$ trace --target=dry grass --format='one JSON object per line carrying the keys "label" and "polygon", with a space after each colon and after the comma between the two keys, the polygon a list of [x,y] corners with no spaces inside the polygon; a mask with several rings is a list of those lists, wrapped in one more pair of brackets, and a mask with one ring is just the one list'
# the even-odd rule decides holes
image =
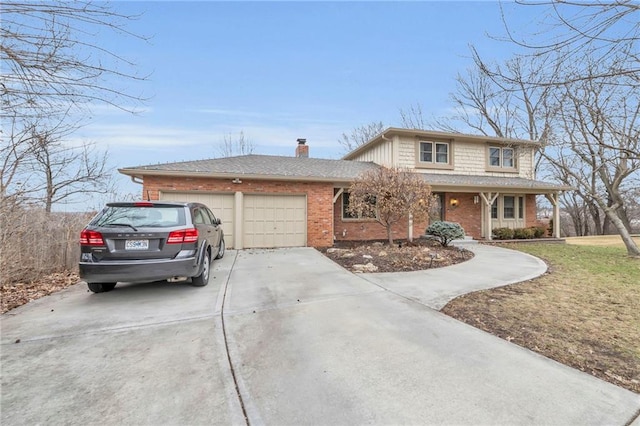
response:
{"label": "dry grass", "polygon": [[0,282],[4,287],[19,283],[33,283],[54,273],[75,272],[80,255],[79,238],[80,232],[93,215],[85,213],[46,213],[42,209],[17,206],[4,201],[0,205]]}
{"label": "dry grass", "polygon": [[539,278],[528,282],[465,295],[453,301],[442,310],[447,314],[503,338],[635,392],[640,392],[640,261],[627,257],[623,247],[528,244],[508,246],[543,258],[550,266],[550,272]]}
{"label": "dry grass", "polygon": [[[566,238],[566,243],[573,245],[598,246],[603,246],[624,247],[624,243],[619,235],[607,235],[603,236],[572,237]],[[633,240],[640,246],[640,236],[632,236]]]}

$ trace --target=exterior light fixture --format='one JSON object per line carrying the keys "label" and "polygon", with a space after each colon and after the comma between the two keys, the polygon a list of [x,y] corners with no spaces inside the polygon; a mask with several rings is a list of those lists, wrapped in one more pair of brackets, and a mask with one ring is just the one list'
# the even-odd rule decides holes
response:
{"label": "exterior light fixture", "polygon": [[241,184],[242,182],[243,181],[239,178],[236,178],[232,180],[232,183],[237,184]]}
{"label": "exterior light fixture", "polygon": [[457,207],[459,202],[457,198],[452,198],[451,197],[450,202],[451,207]]}

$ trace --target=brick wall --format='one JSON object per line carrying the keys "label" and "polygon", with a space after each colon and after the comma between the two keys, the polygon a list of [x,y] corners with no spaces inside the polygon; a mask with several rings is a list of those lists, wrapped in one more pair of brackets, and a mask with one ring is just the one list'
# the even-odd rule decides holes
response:
{"label": "brick wall", "polygon": [[307,194],[307,245],[314,247],[328,247],[333,245],[333,226],[332,217],[333,187],[331,183],[273,181],[252,180],[243,179],[241,184],[232,184],[230,179],[220,179],[160,176],[144,176],[143,199],[147,199],[147,190],[151,200],[159,200],[159,191],[197,191],[220,192],[242,192],[246,194]]}
{"label": "brick wall", "polygon": [[[307,194],[307,245],[314,247],[328,247],[333,245],[333,241],[358,240],[385,240],[387,237],[385,228],[374,220],[342,220],[342,202],[341,197],[333,204],[334,189],[332,183],[247,180],[243,179],[241,184],[233,184],[230,179],[220,179],[154,176],[144,176],[143,199],[147,199],[147,190],[151,200],[159,200],[159,191],[187,191],[234,192],[276,194]],[[443,220],[460,223],[467,235],[477,239],[481,239],[481,216],[482,202],[474,203],[474,197],[478,193],[446,193],[444,198],[445,206],[445,216]],[[535,195],[526,195],[526,226],[537,226]],[[407,237],[407,222],[403,221],[395,225],[392,230],[394,238],[403,239]],[[428,223],[414,222],[414,238],[423,235]],[[450,203],[451,198],[455,198],[459,201],[457,207],[452,207]]]}
{"label": "brick wall", "polygon": [[536,195],[532,194],[525,195],[525,221],[526,219],[525,227],[542,226],[537,219],[537,214]]}
{"label": "brick wall", "polygon": [[[476,239],[481,239],[481,233],[482,203],[481,199],[477,204],[474,204],[474,196],[478,196],[478,193],[446,193],[444,198],[445,210],[445,215],[444,220],[446,221],[459,223],[463,228],[466,235],[471,236]],[[453,197],[458,200],[458,205],[452,208],[450,201]]]}

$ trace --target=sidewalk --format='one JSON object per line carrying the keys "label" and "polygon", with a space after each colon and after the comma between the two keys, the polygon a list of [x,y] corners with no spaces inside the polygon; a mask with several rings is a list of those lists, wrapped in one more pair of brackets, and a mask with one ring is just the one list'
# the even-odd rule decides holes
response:
{"label": "sidewalk", "polygon": [[361,274],[362,278],[389,291],[415,301],[431,308],[440,310],[451,300],[461,295],[472,292],[507,285],[532,279],[545,273],[547,269],[546,264],[536,257],[517,251],[498,247],[479,244],[464,246],[475,254],[474,258],[468,261],[448,267],[421,271],[394,273]]}

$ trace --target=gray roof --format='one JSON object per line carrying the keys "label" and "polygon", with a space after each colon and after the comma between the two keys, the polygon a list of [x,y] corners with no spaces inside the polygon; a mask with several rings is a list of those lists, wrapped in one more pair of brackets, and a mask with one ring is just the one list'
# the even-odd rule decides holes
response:
{"label": "gray roof", "polygon": [[567,190],[572,188],[567,186],[541,181],[512,176],[491,176],[471,175],[449,174],[432,174],[426,173],[422,175],[426,181],[433,186],[455,186],[481,188],[504,188],[541,190]]}
{"label": "gray roof", "polygon": [[224,175],[241,177],[246,175],[276,178],[316,178],[324,180],[330,179],[341,180],[352,180],[364,172],[379,167],[371,162],[366,162],[298,157],[259,155],[244,155],[240,156],[201,160],[131,167],[120,169],[122,173],[129,175],[143,175],[153,171],[164,172],[179,172],[192,174],[217,175]]}
{"label": "gray roof", "polygon": [[[372,162],[295,157],[260,155],[246,155],[231,157],[130,167],[118,170],[122,173],[131,176],[158,175],[182,175],[216,177],[250,177],[258,179],[274,179],[316,181],[350,182],[366,171],[381,167]],[[491,188],[527,190],[535,191],[566,190],[571,188],[561,185],[518,177],[504,176],[488,176],[433,173],[423,173],[424,179],[437,189],[440,187],[461,190],[472,188],[481,189]]]}

